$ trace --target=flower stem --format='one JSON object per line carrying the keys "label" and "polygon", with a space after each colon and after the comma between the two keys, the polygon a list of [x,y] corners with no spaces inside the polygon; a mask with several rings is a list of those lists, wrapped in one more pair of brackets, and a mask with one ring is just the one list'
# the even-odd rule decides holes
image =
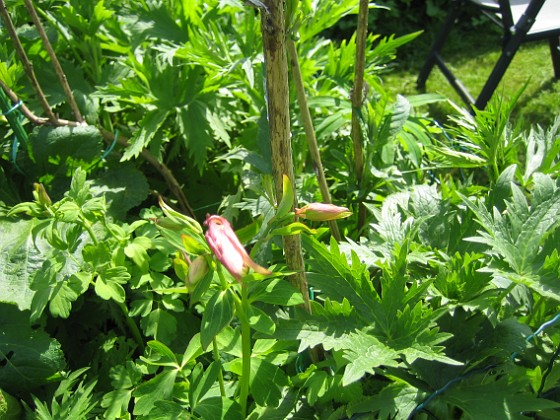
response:
{"label": "flower stem", "polygon": [[123,314],[126,322],[132,334],[134,339],[139,347],[140,353],[144,353],[144,343],[139,329],[137,325],[131,317],[130,317],[127,306],[121,302],[116,302]]}
{"label": "flower stem", "polygon": [[247,414],[247,406],[249,391],[249,385],[251,370],[251,355],[252,351],[251,344],[251,328],[248,320],[249,304],[247,296],[247,286],[242,283],[241,292],[241,301],[238,307],[238,316],[241,322],[242,348],[242,373],[239,384],[239,402],[242,408],[242,413],[244,419]]}
{"label": "flower stem", "polygon": [[218,375],[218,379],[220,391],[222,398],[226,397],[222,368],[218,346],[216,338],[214,337],[212,342],[213,344],[213,356],[215,361],[220,364],[220,370]]}

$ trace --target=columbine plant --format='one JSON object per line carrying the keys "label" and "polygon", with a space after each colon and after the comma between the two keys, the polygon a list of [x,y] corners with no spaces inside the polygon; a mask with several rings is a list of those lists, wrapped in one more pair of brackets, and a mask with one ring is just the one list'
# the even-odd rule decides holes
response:
{"label": "columbine plant", "polygon": [[[207,215],[204,225],[208,228],[204,233],[201,225],[193,219],[176,212],[164,203],[159,203],[166,217],[155,221],[163,235],[180,249],[175,260],[177,272],[182,274],[191,297],[191,303],[200,302],[204,307],[200,336],[200,344],[203,350],[212,345],[215,366],[219,366],[218,380],[222,399],[228,398],[222,372],[224,369],[237,374],[239,378],[235,400],[242,415],[247,416],[250,391],[256,403],[260,401],[258,389],[251,388],[251,362],[261,367],[268,362],[252,353],[251,329],[268,336],[274,333],[276,321],[252,303],[256,302],[278,304],[287,306],[304,304],[303,296],[287,281],[279,277],[285,273],[274,272],[256,263],[249,255],[226,218],[218,215]],[[252,248],[256,248],[276,235],[290,235],[313,231],[300,222],[292,222],[294,215],[313,221],[327,221],[349,216],[351,212],[346,208],[329,204],[311,203],[292,213],[291,206],[295,194],[289,179],[285,175],[282,201],[277,205],[276,214],[269,223],[262,238]],[[222,365],[217,336],[230,324],[234,317],[238,318],[241,329],[241,359]],[[275,365],[267,369],[279,369]],[[210,295],[209,299],[203,298]]]}

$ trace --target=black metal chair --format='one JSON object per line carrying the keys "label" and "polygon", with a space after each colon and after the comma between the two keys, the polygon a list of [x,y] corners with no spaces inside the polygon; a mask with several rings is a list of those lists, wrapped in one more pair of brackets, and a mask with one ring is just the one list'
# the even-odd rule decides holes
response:
{"label": "black metal chair", "polygon": [[[548,39],[550,48],[555,77],[560,79],[560,0],[451,0],[449,12],[421,70],[417,82],[418,90],[424,90],[426,81],[434,66],[438,66],[449,82],[466,104],[477,109],[484,109],[493,94],[519,47],[523,42]],[[462,9],[468,5],[477,7],[495,22],[501,26],[503,31],[502,52],[494,68],[477,98],[475,99],[445,63],[441,55],[441,51],[452,28],[459,17]]]}

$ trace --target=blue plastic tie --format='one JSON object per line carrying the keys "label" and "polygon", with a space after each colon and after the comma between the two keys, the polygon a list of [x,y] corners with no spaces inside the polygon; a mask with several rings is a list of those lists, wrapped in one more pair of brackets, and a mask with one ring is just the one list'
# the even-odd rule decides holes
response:
{"label": "blue plastic tie", "polygon": [[20,107],[23,103],[20,99],[16,104],[15,104],[9,109],[5,112],[1,114],[4,116],[6,116],[14,111]]}
{"label": "blue plastic tie", "polygon": [[119,131],[120,130],[116,129],[113,141],[103,154],[102,153],[101,160],[103,160],[111,153],[115,146],[116,145],[119,133]]}
{"label": "blue plastic tie", "polygon": [[[426,410],[426,408],[432,400],[443,393],[454,384],[463,380],[475,373],[481,373],[493,369],[501,364],[493,364],[481,369],[475,369],[467,372],[449,381],[443,386],[432,393],[422,402],[416,406],[409,415],[407,419],[411,419],[414,415],[422,411]],[[560,321],[560,313],[559,313],[550,320],[544,323],[532,334],[528,336],[524,341],[529,342],[547,328]],[[518,353],[514,352],[511,356],[511,360],[514,360]],[[552,359],[557,357],[556,352]]]}

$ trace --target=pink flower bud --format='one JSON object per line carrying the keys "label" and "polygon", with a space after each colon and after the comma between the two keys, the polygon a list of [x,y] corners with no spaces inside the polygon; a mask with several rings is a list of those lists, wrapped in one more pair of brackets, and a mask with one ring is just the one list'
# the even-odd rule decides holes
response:
{"label": "pink flower bud", "polygon": [[318,203],[310,203],[299,209],[296,209],[295,214],[300,217],[306,219],[313,221],[326,221],[339,219],[347,217],[352,214],[348,208],[337,206],[332,204]]}
{"label": "pink flower bud", "polygon": [[215,215],[208,215],[204,223],[208,228],[205,236],[208,244],[218,260],[238,281],[246,274],[249,267],[259,274],[271,274],[271,271],[255,263],[249,256],[237,237],[230,224],[225,218]]}

